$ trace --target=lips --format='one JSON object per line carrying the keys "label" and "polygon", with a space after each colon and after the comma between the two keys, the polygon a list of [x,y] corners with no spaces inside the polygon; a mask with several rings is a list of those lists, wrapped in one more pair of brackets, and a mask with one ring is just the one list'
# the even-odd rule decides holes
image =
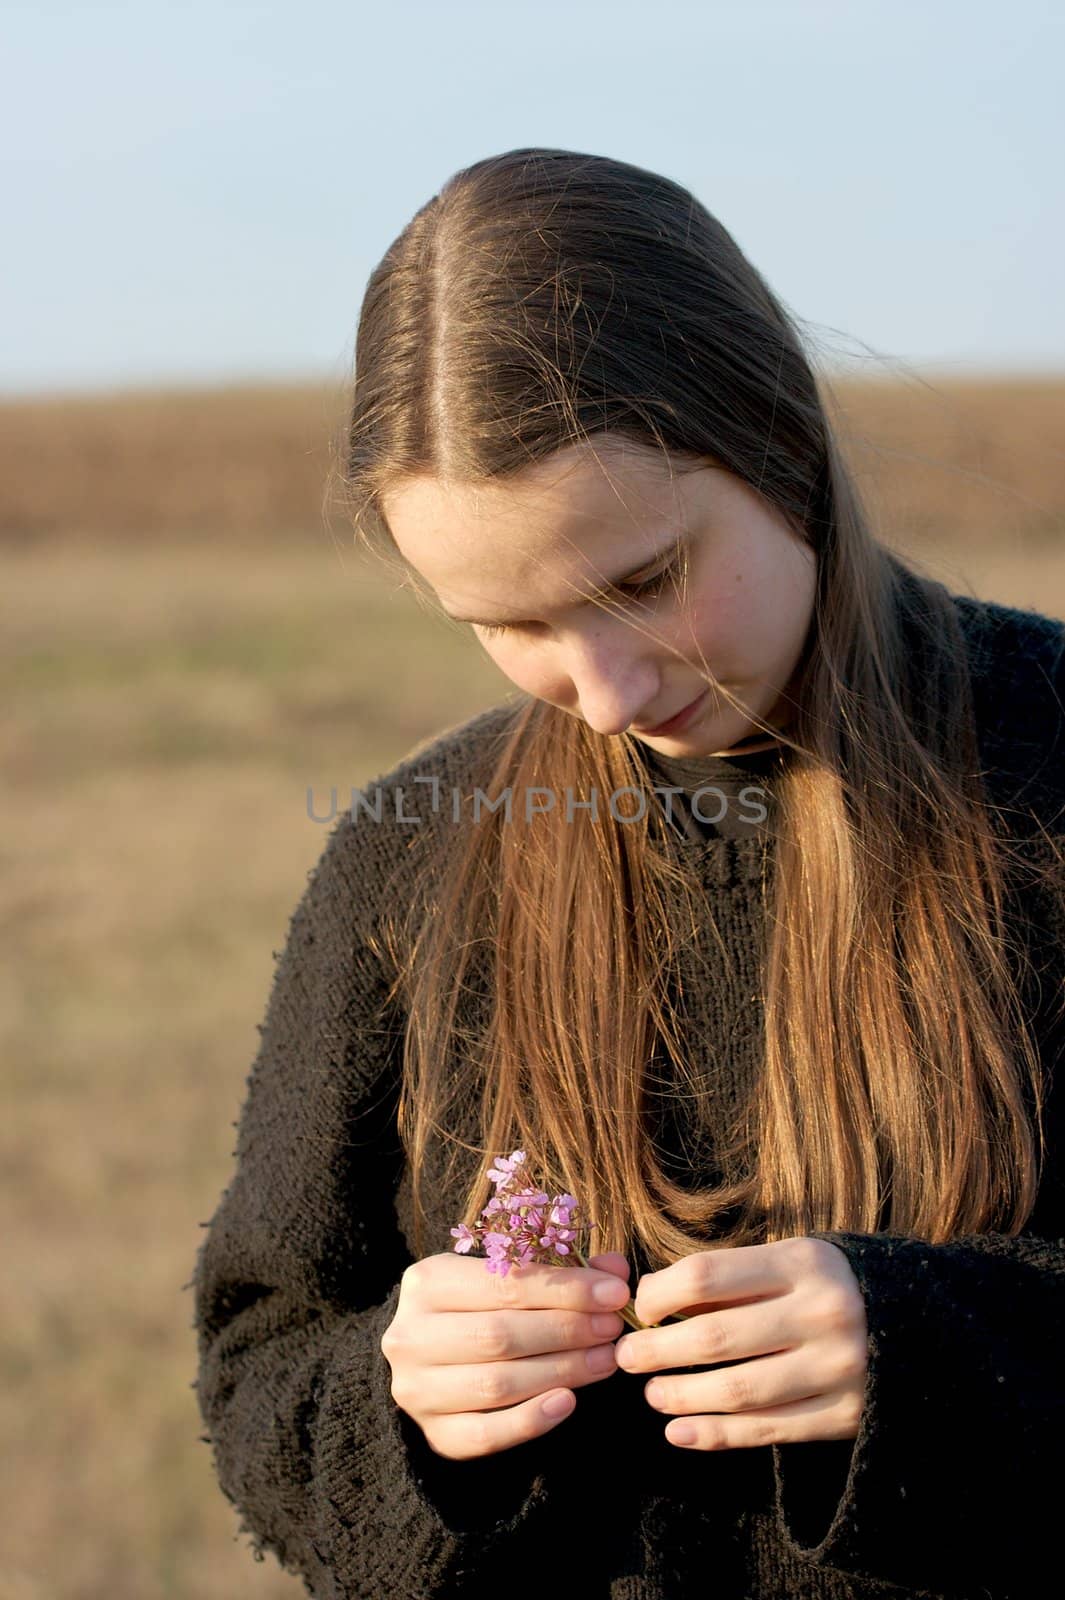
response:
{"label": "lips", "polygon": [[634,725],[633,731],[644,734],[655,735],[672,732],[679,729],[687,720],[689,715],[694,713],[708,691],[704,689],[696,698],[659,724],[649,727],[639,727]]}

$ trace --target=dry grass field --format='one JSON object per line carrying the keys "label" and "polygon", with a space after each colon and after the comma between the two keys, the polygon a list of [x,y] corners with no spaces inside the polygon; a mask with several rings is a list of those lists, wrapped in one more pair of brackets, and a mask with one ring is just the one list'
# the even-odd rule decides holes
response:
{"label": "dry grass field", "polygon": [[[272,959],[326,831],[307,817],[306,790],[364,785],[426,736],[463,720],[509,687],[466,634],[435,619],[390,576],[355,556],[336,511],[323,520],[322,499],[341,397],[322,389],[205,391],[0,404],[0,669],[5,681],[1,1037],[9,1114],[0,1128],[7,1262],[1,1327],[0,1600],[278,1600],[304,1591],[272,1562],[255,1563],[215,1483],[195,1404],[191,1294],[184,1291],[205,1223],[230,1175],[233,1132],[273,969]],[[840,426],[881,536],[955,588],[1065,617],[1065,382],[974,384],[838,385]]]}

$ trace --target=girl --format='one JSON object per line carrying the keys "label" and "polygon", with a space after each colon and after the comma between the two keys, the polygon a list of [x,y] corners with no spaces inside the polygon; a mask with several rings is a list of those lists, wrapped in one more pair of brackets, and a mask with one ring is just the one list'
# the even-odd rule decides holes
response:
{"label": "girl", "polygon": [[[343,477],[356,532],[472,631],[520,693],[412,752],[339,817],[290,923],[239,1125],[237,1164],[196,1260],[198,1394],[220,1481],[261,1557],[268,1549],[317,1596],[694,1596],[1026,1595],[1053,1556],[1063,1402],[1056,1335],[1065,1309],[1065,1143],[1052,1073],[1062,1046],[1062,623],[956,594],[911,570],[873,537],[793,323],[725,229],[676,183],[621,162],[552,150],[515,150],[460,171],[409,223],[372,276],[362,310]],[[452,1245],[489,1199],[492,1158],[513,1151],[543,1188],[576,1194],[598,1231],[589,1265],[493,1273]]]}

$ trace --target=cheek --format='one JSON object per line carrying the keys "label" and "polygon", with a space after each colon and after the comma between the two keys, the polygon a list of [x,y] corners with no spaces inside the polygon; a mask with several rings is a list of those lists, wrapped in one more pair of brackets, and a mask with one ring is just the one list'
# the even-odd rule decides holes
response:
{"label": "cheek", "polygon": [[771,670],[778,657],[790,650],[790,640],[806,610],[805,569],[798,571],[796,557],[790,549],[756,543],[744,551],[743,565],[720,571],[704,590],[692,608],[693,631],[707,659],[740,674],[744,671],[755,673]]}
{"label": "cheek", "polygon": [[676,643],[683,649],[686,641],[689,655],[693,638],[712,669],[720,674],[737,675],[760,654],[763,624],[758,607],[753,598],[754,590],[743,585],[730,590],[723,589],[712,594],[705,594],[695,603],[677,630]]}
{"label": "cheek", "polygon": [[553,699],[552,687],[558,687],[558,676],[549,671],[545,662],[537,659],[535,654],[505,641],[489,642],[481,640],[482,648],[502,673],[516,686],[538,698]]}

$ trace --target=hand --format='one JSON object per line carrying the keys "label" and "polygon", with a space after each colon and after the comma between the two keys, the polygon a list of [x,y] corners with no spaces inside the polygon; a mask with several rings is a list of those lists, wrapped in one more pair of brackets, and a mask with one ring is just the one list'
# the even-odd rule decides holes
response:
{"label": "hand", "polygon": [[868,1356],[864,1298],[844,1252],[829,1241],[797,1237],[756,1246],[712,1249],[694,1254],[640,1279],[635,1298],[636,1316],[647,1325],[683,1311],[685,1321],[629,1333],[615,1345],[619,1367],[639,1373],[719,1362],[738,1362],[719,1370],[654,1378],[645,1389],[646,1400],[655,1408],[686,1420],[669,1424],[664,1435],[669,1442],[707,1450],[856,1437],[862,1412]]}
{"label": "hand", "polygon": [[[549,1431],[574,1410],[573,1388],[601,1380],[616,1371],[613,1340],[625,1325],[617,1311],[629,1302],[629,1263],[618,1252],[591,1257],[587,1267],[557,1267],[539,1262],[512,1269],[506,1276],[488,1272],[485,1259],[466,1257],[450,1251],[417,1260],[404,1272],[396,1312],[379,1343],[392,1372],[391,1394],[397,1405],[417,1422],[435,1454],[458,1460],[497,1453]],[[612,1292],[605,1305],[594,1293],[605,1285]],[[554,1400],[565,1407],[551,1415],[542,1408]]]}

